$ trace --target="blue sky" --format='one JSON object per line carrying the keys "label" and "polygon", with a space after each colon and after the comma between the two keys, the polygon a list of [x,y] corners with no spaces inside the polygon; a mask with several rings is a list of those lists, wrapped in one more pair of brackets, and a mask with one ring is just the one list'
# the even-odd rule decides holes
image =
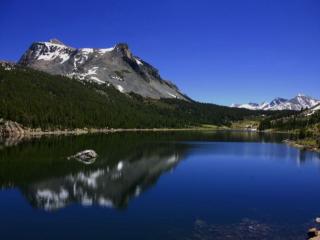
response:
{"label": "blue sky", "polygon": [[215,103],[228,105],[235,102],[241,103],[251,101],[259,102],[279,96],[289,98],[300,92],[320,98],[320,1],[316,0],[192,0],[185,1],[173,0],[152,1],[148,0],[101,0],[79,1],[57,0],[53,1],[35,0],[0,0],[0,59],[16,61],[33,41],[43,41],[56,37],[68,45],[76,47],[109,47],[118,42],[127,42],[135,55],[139,56],[159,69],[163,78],[169,79],[178,85],[182,91],[198,101]]}

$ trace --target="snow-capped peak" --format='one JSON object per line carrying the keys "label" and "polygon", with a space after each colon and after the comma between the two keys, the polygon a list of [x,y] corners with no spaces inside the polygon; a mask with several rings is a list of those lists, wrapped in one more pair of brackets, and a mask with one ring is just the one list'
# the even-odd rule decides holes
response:
{"label": "snow-capped peak", "polygon": [[44,42],[36,42],[32,44],[19,61],[22,66],[26,66],[53,74],[63,75],[83,81],[93,82],[100,84],[112,85],[121,92],[126,93],[134,92],[143,96],[157,99],[162,98],[172,98],[187,99],[178,89],[175,85],[166,80],[162,79],[157,69],[140,58],[132,54],[127,43],[119,43],[112,47],[108,48],[74,48],[67,45],[56,39]]}
{"label": "snow-capped peak", "polygon": [[55,50],[60,49],[64,49],[68,48],[69,49],[73,49],[73,48],[66,45],[64,43],[57,39],[50,39],[49,41],[34,43],[35,44],[39,44],[43,46],[43,45],[47,47],[45,48],[51,49],[49,48],[53,48]]}
{"label": "snow-capped peak", "polygon": [[298,111],[304,109],[308,109],[313,107],[320,103],[320,100],[310,97],[304,94],[299,93],[296,97],[292,98],[293,99],[276,98],[269,102],[264,102],[260,104],[255,103],[243,104],[232,104],[231,107],[244,108],[254,110],[294,110]]}
{"label": "snow-capped peak", "polygon": [[289,101],[291,101],[291,103],[296,104],[302,106],[300,107],[304,109],[306,108],[310,108],[318,104],[319,102],[319,100],[313,98],[305,95],[299,94],[297,94],[299,95]]}
{"label": "snow-capped peak", "polygon": [[35,56],[34,58],[38,60],[49,61],[59,59],[60,63],[61,64],[69,60],[71,54],[73,49],[66,46],[66,45],[52,41],[48,41],[50,42],[41,42],[39,46],[35,48]]}
{"label": "snow-capped peak", "polygon": [[[66,45],[58,39],[52,39],[45,42],[38,42],[34,43],[31,47],[32,51],[31,53],[33,61],[53,61],[62,64],[69,60],[73,55],[77,59],[82,62],[88,60],[88,54],[94,54],[98,56],[104,55],[105,53],[113,51],[115,47],[101,49],[91,48],[83,48],[77,49],[70,47]],[[77,61],[72,61],[75,62]]]}

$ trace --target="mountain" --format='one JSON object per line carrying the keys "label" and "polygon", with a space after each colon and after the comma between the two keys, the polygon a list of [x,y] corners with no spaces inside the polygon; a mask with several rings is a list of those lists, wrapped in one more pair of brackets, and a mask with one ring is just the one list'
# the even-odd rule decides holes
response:
{"label": "mountain", "polygon": [[260,104],[255,103],[241,104],[232,104],[231,107],[238,108],[244,108],[254,110],[292,110],[299,111],[303,109],[308,109],[320,104],[320,100],[301,94],[299,94],[292,99],[276,98],[269,103],[265,102],[264,102]]}
{"label": "mountain", "polygon": [[305,116],[309,116],[315,114],[315,113],[320,111],[320,103],[316,105],[305,111],[304,114]]}
{"label": "mountain", "polygon": [[92,48],[74,48],[66,45],[57,39],[53,39],[48,42],[35,42],[30,47],[23,55],[18,63],[21,65],[56,75],[62,75],[84,81],[95,82],[93,83],[112,85],[121,92],[128,93],[132,92],[142,96],[155,99],[166,98],[173,98],[186,100],[189,98],[180,92],[176,85],[166,80],[162,79],[157,69],[152,66],[145,61],[138,57],[133,55],[127,44],[122,43],[118,44],[111,48],[98,49]]}
{"label": "mountain", "polygon": [[283,114],[280,116],[274,115],[272,116],[270,115],[260,119],[259,130],[269,130],[288,131],[291,133],[298,133],[293,135],[289,137],[297,140],[310,139],[305,142],[300,142],[304,145],[308,147],[312,146],[320,149],[320,103],[310,108],[302,111],[292,113],[287,115]]}

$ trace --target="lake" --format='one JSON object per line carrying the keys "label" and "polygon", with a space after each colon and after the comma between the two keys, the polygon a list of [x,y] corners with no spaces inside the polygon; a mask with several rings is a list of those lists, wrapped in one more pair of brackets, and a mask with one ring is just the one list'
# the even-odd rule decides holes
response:
{"label": "lake", "polygon": [[[251,132],[223,131],[208,132],[120,133],[74,136],[44,137],[21,142],[17,144],[12,140],[7,140],[0,145],[0,239],[180,239],[192,240],[197,239],[305,239],[307,229],[313,225],[314,218],[320,216],[320,157],[318,153],[300,150],[281,143],[288,136],[281,134],[262,134]],[[85,149],[93,149],[100,155],[96,160],[89,164],[75,160],[68,160],[67,157]]]}

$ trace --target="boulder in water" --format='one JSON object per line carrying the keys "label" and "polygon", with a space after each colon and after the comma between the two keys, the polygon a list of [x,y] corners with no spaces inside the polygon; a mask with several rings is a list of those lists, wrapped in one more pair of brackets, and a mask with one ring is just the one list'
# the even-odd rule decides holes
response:
{"label": "boulder in water", "polygon": [[87,164],[93,163],[94,161],[98,156],[98,154],[93,150],[86,150],[79,152],[67,158],[70,159],[75,159]]}
{"label": "boulder in water", "polygon": [[310,228],[308,231],[308,240],[320,240],[319,231],[318,232],[317,228]]}

